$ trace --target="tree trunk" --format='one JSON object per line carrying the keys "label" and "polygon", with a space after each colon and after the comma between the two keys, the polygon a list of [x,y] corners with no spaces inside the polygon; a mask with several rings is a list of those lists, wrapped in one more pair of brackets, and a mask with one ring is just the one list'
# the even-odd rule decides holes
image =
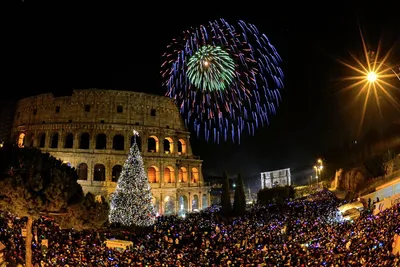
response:
{"label": "tree trunk", "polygon": [[25,266],[28,267],[32,267],[32,228],[33,220],[32,216],[28,216],[27,218],[28,218],[26,226],[26,230],[27,234],[26,239],[26,249],[25,262]]}

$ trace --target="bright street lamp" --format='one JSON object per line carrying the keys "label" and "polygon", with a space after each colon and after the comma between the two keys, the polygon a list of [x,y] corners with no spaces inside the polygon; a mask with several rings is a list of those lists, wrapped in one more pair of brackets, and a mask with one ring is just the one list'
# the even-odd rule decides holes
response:
{"label": "bright street lamp", "polygon": [[318,185],[318,180],[319,176],[321,179],[321,173],[323,169],[323,163],[321,159],[318,159],[317,161],[317,165],[314,166],[315,172],[316,172],[316,176],[317,188],[319,184]]}

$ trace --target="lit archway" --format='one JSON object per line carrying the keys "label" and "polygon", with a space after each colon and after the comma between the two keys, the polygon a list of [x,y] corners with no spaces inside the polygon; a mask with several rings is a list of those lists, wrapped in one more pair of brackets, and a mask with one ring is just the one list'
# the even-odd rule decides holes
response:
{"label": "lit archway", "polygon": [[188,212],[188,199],[185,195],[181,195],[179,198],[179,215],[182,215]]}
{"label": "lit archway", "polygon": [[196,195],[193,195],[192,202],[192,211],[198,211],[199,209],[199,199],[198,195],[194,194]]}
{"label": "lit archway", "polygon": [[171,215],[175,214],[175,198],[174,198],[170,196],[166,196],[164,199],[164,215]]}
{"label": "lit archway", "polygon": [[181,139],[179,139],[178,142],[178,154],[184,154],[188,153],[186,151],[186,144],[185,140]]}
{"label": "lit archway", "polygon": [[160,175],[159,170],[156,166],[152,166],[148,168],[148,175],[149,183],[159,183],[160,179]]}
{"label": "lit archway", "polygon": [[198,183],[199,181],[199,173],[197,168],[192,168],[191,173],[191,182],[194,183]]}
{"label": "lit archway", "polygon": [[148,152],[157,153],[159,152],[159,141],[157,137],[153,135],[148,138]]}
{"label": "lit archway", "polygon": [[183,183],[187,183],[188,181],[188,172],[186,168],[185,167],[181,167],[179,170],[179,182]]}
{"label": "lit archway", "polygon": [[209,205],[208,204],[208,199],[207,194],[203,194],[202,199],[202,209],[206,209]]}
{"label": "lit archway", "polygon": [[169,154],[169,153],[173,153],[174,151],[174,146],[173,139],[169,137],[166,137],[164,140],[164,153]]}
{"label": "lit archway", "polygon": [[18,147],[23,148],[25,144],[25,138],[26,134],[24,133],[20,133],[18,137],[18,143],[17,141]]}
{"label": "lit archway", "polygon": [[174,183],[175,181],[175,177],[174,168],[170,166],[168,166],[164,168],[164,183]]}

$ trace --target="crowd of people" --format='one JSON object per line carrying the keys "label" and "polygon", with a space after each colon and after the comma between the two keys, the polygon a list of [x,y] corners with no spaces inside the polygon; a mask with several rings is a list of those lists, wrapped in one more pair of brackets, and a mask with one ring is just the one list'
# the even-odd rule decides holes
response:
{"label": "crowd of people", "polygon": [[[252,207],[244,216],[233,218],[221,217],[217,210],[211,208],[203,212],[190,214],[183,218],[175,216],[158,217],[157,221],[150,231],[141,233],[117,232],[109,230],[76,232],[72,229],[62,230],[51,220],[44,218],[34,222],[35,237],[32,244],[33,252],[33,266],[162,266],[166,267],[175,266],[245,266],[380,266],[391,267],[400,266],[400,255],[393,255],[392,251],[393,235],[400,232],[400,204],[386,210],[375,216],[367,211],[354,221],[343,219],[337,209],[339,201],[331,191],[323,190],[310,197],[282,204],[263,207]],[[0,241],[5,244],[4,256],[11,267],[24,262],[24,241],[20,231],[26,221],[4,213],[0,222]],[[124,239],[133,241],[133,247],[123,251],[107,248],[103,240],[112,238]],[[43,239],[48,240],[48,249],[42,247]]]}

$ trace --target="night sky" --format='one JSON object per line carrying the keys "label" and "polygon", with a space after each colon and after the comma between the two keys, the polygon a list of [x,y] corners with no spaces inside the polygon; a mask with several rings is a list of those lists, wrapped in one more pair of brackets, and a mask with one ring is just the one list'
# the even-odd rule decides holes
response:
{"label": "night sky", "polygon": [[[317,157],[324,157],[324,151],[347,138],[356,138],[352,130],[357,122],[350,120],[349,111],[350,97],[337,92],[345,85],[339,78],[354,74],[336,60],[352,61],[348,51],[361,56],[360,27],[372,50],[381,39],[384,50],[390,48],[400,36],[400,13],[394,3],[385,5],[383,0],[364,7],[358,7],[333,1],[335,7],[326,3],[324,7],[298,4],[288,9],[289,3],[273,5],[261,0],[265,7],[258,6],[250,1],[244,1],[240,6],[231,2],[221,6],[201,1],[190,4],[171,1],[171,5],[160,5],[153,1],[129,6],[36,6],[35,1],[25,1],[15,13],[9,25],[3,32],[3,86],[8,98],[16,99],[41,93],[51,92],[57,95],[69,95],[73,88],[80,89],[94,88],[131,90],[164,95],[166,89],[161,87],[160,67],[161,55],[171,40],[187,28],[220,18],[232,23],[239,19],[255,24],[259,30],[267,35],[283,59],[283,65],[285,88],[282,92],[283,100],[276,116],[272,118],[270,126],[257,131],[255,136],[244,136],[241,145],[225,144],[209,144],[192,138],[193,151],[204,160],[203,171],[205,175],[221,175],[225,169],[229,175],[236,175],[239,171],[248,181],[257,180],[261,171],[290,167],[297,183],[311,171]],[[399,49],[393,55],[392,63],[400,61]]]}

